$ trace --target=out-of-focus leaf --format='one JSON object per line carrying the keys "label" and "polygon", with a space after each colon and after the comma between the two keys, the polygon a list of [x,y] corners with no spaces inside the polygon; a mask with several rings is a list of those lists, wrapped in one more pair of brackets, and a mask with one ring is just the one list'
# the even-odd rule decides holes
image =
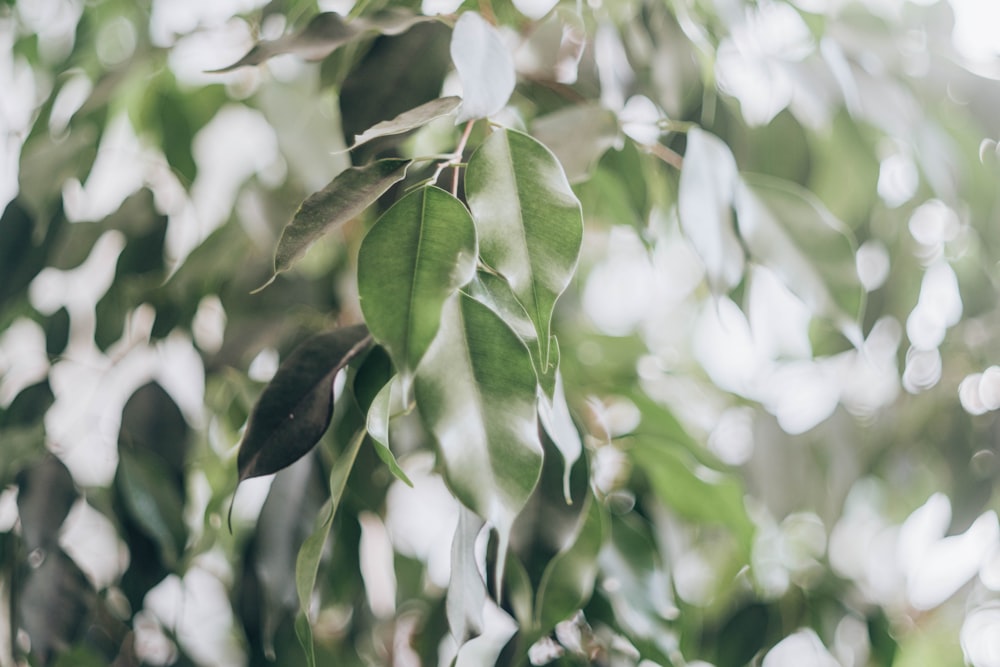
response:
{"label": "out-of-focus leaf", "polygon": [[483,620],[483,610],[487,594],[486,584],[476,560],[475,549],[475,542],[484,524],[483,520],[465,507],[459,509],[459,516],[451,550],[451,576],[447,593],[446,607],[449,626],[451,633],[460,648],[468,638],[477,636],[482,632]]}
{"label": "out-of-focus leaf", "polygon": [[415,386],[418,408],[438,444],[446,480],[452,491],[462,503],[493,524],[499,535],[497,582],[499,591],[511,528],[515,518],[535,488],[542,466],[542,453],[537,431],[536,378],[527,349],[510,328],[489,308],[460,293],[445,304],[441,328],[416,376]]}
{"label": "out-of-focus leaf", "polygon": [[162,562],[169,568],[175,567],[187,541],[183,516],[183,497],[168,475],[164,475],[163,461],[142,450],[128,447],[120,447],[119,452],[118,484],[126,507],[134,520],[158,546]]}
{"label": "out-of-focus leaf", "polygon": [[438,330],[442,307],[446,299],[475,276],[476,236],[474,224],[467,210],[456,198],[434,186],[412,192],[399,201],[376,222],[362,242],[358,257],[358,290],[365,319],[375,339],[388,350],[399,374],[404,400],[408,401],[413,374]]}
{"label": "out-of-focus leaf", "polygon": [[597,104],[584,104],[564,108],[536,119],[532,124],[533,136],[550,149],[560,161],[570,183],[581,183],[590,176],[604,152],[618,143],[619,136],[618,121],[613,112]]}
{"label": "out-of-focus leaf", "polygon": [[421,127],[431,121],[452,113],[462,102],[461,98],[456,96],[449,96],[436,99],[399,114],[393,119],[379,122],[355,137],[350,149],[352,150],[360,145],[379,137],[404,133]]}
{"label": "out-of-focus leaf", "polygon": [[390,158],[376,161],[363,167],[350,167],[339,174],[324,188],[306,199],[283,230],[276,249],[274,261],[274,273],[269,283],[280,273],[289,270],[296,261],[301,258],[314,242],[337,227],[361,214],[394,184],[402,180],[411,161],[403,159]]}
{"label": "out-of-focus leaf", "polygon": [[46,412],[52,405],[55,399],[48,380],[46,379],[21,390],[6,408],[0,408],[0,429],[22,426],[27,426],[42,421]]}
{"label": "out-of-focus leaf", "polygon": [[538,587],[535,606],[536,624],[542,632],[546,632],[575,611],[585,605],[593,590],[598,569],[598,556],[604,541],[604,524],[600,503],[588,493],[582,520],[577,533],[570,545],[553,559],[546,568]]}
{"label": "out-of-focus leaf", "polygon": [[760,175],[744,175],[736,201],[740,234],[753,259],[773,270],[786,286],[803,301],[813,314],[831,320],[853,344],[861,345],[862,335],[859,323],[863,309],[865,292],[857,272],[854,241],[846,227],[838,220],[812,195],[800,187],[788,182]]}
{"label": "out-of-focus leaf", "polygon": [[371,338],[364,325],[355,325],[312,337],[300,345],[282,364],[261,395],[250,416],[238,457],[239,480],[273,473],[293,463],[312,449],[329,425],[333,410],[333,380],[338,371],[371,344]]}
{"label": "out-of-focus leaf", "polygon": [[321,60],[342,46],[373,34],[398,35],[415,25],[435,18],[414,14],[408,10],[395,8],[367,17],[346,21],[335,12],[324,12],[313,17],[305,28],[298,32],[270,41],[260,42],[241,58],[231,65],[212,71],[218,73],[227,72],[245,66],[258,65],[275,56],[285,54],[294,54],[306,60]]}
{"label": "out-of-focus leaf", "polygon": [[678,211],[681,227],[704,263],[709,285],[716,294],[725,293],[741,281],[745,264],[745,254],[736,231],[733,208],[738,178],[736,163],[728,146],[716,136],[696,128],[688,132],[686,150],[680,178],[678,198]]}
{"label": "out-of-focus leaf", "polygon": [[548,374],[551,319],[555,301],[568,285],[574,272],[582,241],[583,229],[580,205],[554,155],[540,143],[528,135],[508,130],[501,130],[493,133],[471,157],[466,174],[466,191],[479,236],[479,250],[482,260],[505,279],[533,322],[538,338],[541,374]]}
{"label": "out-of-focus leaf", "polygon": [[8,204],[0,217],[0,307],[4,306],[8,301],[23,294],[33,278],[46,266],[46,256],[48,248],[53,244],[57,236],[58,225],[48,225],[47,233],[38,238],[38,232],[46,228],[30,211],[25,202],[18,198]]}
{"label": "out-of-focus leaf", "polygon": [[352,470],[365,433],[361,415],[354,409],[337,424],[335,438],[346,444],[330,469],[329,486],[330,496],[319,512],[315,529],[303,542],[296,558],[295,571],[295,587],[299,602],[299,612],[295,622],[296,633],[306,655],[308,666],[315,667],[316,663],[310,614],[313,592],[324,547],[329,537],[331,527]]}
{"label": "out-of-focus leaf", "polygon": [[30,639],[31,654],[40,666],[49,664],[56,655],[74,642],[80,633],[93,599],[93,592],[85,575],[69,556],[57,547],[45,554],[36,567],[26,570],[16,591],[16,626],[24,631]]}
{"label": "out-of-focus leaf", "polygon": [[507,103],[515,87],[516,75],[512,57],[496,29],[475,12],[467,11],[460,16],[454,27],[450,47],[450,52],[462,86],[462,104],[456,121],[460,123],[469,120],[488,117],[500,111]]}
{"label": "out-of-focus leaf", "polygon": [[405,411],[405,403],[403,398],[401,384],[394,377],[385,385],[372,402],[367,415],[367,431],[375,445],[375,450],[380,459],[384,462],[395,477],[412,487],[414,485],[399,465],[389,445],[389,423],[391,418]]}
{"label": "out-of-focus leaf", "polygon": [[16,479],[18,487],[17,503],[22,539],[28,551],[38,550],[40,554],[44,555],[57,548],[60,530],[62,525],[78,495],[70,472],[58,458],[50,455],[35,465],[20,472]]}
{"label": "out-of-focus leaf", "polygon": [[159,384],[151,382],[137,389],[124,405],[119,436],[119,446],[138,449],[155,455],[159,461],[158,467],[163,468],[174,475],[179,487],[182,488],[190,436],[190,428],[176,403]]}

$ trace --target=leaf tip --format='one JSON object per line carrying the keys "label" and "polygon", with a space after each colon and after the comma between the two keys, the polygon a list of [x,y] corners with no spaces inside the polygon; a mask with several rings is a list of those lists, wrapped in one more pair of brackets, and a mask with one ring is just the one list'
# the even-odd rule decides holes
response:
{"label": "leaf tip", "polygon": [[261,292],[275,281],[279,272],[275,271],[269,279],[264,283],[258,287],[250,291],[250,295],[255,295]]}

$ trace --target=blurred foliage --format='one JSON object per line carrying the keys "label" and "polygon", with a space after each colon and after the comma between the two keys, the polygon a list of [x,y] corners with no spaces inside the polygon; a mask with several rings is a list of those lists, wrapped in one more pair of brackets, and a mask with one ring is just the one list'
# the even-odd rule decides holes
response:
{"label": "blurred foliage", "polygon": [[1000,623],[1000,526],[997,519],[998,331],[1000,53],[970,40],[970,3],[924,0],[649,0],[470,2],[10,0],[0,3],[0,162],[0,665],[690,665],[995,666]]}

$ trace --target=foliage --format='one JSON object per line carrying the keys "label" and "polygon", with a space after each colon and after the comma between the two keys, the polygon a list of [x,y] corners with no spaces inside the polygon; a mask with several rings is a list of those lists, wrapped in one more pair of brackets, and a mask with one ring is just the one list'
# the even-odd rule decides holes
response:
{"label": "foliage", "polygon": [[1000,381],[995,359],[998,174],[995,129],[997,58],[951,40],[969,18],[947,2],[691,2],[672,0],[357,3],[340,14],[309,0],[199,3],[49,0],[0,4],[6,143],[0,175],[0,665],[319,665],[838,665],[997,664],[989,643],[1000,632],[995,437]]}

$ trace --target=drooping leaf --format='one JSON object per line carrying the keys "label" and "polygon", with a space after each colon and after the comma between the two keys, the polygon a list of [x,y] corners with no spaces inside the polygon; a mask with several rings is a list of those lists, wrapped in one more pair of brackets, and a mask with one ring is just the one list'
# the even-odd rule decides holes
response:
{"label": "drooping leaf", "polygon": [[394,476],[411,487],[414,485],[399,465],[389,445],[389,423],[392,417],[401,414],[405,411],[405,403],[403,399],[401,385],[394,376],[379,392],[372,402],[367,415],[367,430],[375,446],[376,453],[387,466]]}
{"label": "drooping leaf", "polygon": [[604,542],[605,527],[600,504],[592,495],[588,493],[585,508],[576,536],[567,548],[550,561],[539,584],[535,604],[536,624],[542,632],[546,632],[586,604],[592,594],[598,569],[598,556]]}
{"label": "drooping leaf", "polygon": [[158,547],[162,563],[169,568],[175,567],[184,548],[187,536],[183,516],[183,497],[169,476],[164,474],[162,459],[155,458],[149,453],[139,449],[123,447],[119,451],[118,485],[126,508],[132,518]]}
{"label": "drooping leaf", "polygon": [[283,231],[275,251],[273,280],[277,274],[290,269],[295,262],[300,259],[314,242],[337,227],[361,214],[394,184],[402,180],[411,161],[403,159],[388,158],[360,167],[350,167],[339,174],[322,190],[308,197],[301,205]]}
{"label": "drooping leaf", "polygon": [[360,145],[379,137],[404,133],[421,127],[431,121],[452,113],[462,102],[461,98],[456,96],[449,96],[436,99],[399,114],[393,119],[379,122],[362,133],[355,136],[354,141],[350,148],[352,150]]}
{"label": "drooping leaf", "polygon": [[616,116],[612,111],[597,104],[587,104],[566,107],[536,119],[532,126],[532,134],[555,154],[561,163],[569,181],[574,184],[584,181],[590,176],[604,152],[618,143],[620,133]]}
{"label": "drooping leaf", "polygon": [[371,338],[364,325],[355,325],[312,337],[301,344],[281,365],[273,378],[262,393],[250,416],[238,457],[239,480],[273,473],[293,463],[312,449],[329,425],[333,410],[333,380],[338,371],[371,344]]}
{"label": "drooping leaf", "polygon": [[760,175],[743,174],[736,201],[739,231],[752,257],[772,270],[793,293],[797,295],[814,314],[832,321],[853,344],[860,345],[862,336],[859,324],[864,304],[865,292],[856,269],[855,244],[849,230],[838,220],[811,194],[793,183]]}
{"label": "drooping leaf", "polygon": [[441,328],[416,376],[415,387],[418,409],[438,444],[445,478],[452,491],[462,503],[493,524],[500,536],[496,577],[499,591],[510,533],[514,520],[534,489],[541,471],[542,452],[537,430],[536,395],[536,378],[527,349],[510,328],[489,308],[462,293],[445,303]]}
{"label": "drooping leaf", "polygon": [[457,199],[435,186],[414,191],[400,200],[375,223],[362,242],[358,258],[358,290],[365,319],[375,339],[388,350],[399,373],[404,399],[408,400],[413,374],[438,330],[442,306],[447,298],[472,279],[475,271],[476,245],[475,228],[467,210]]}
{"label": "drooping leaf", "polygon": [[369,17],[361,17],[347,22],[335,12],[324,12],[313,17],[305,28],[298,32],[281,37],[275,40],[260,42],[241,58],[231,65],[211,72],[218,73],[228,72],[244,66],[258,65],[277,55],[294,54],[306,60],[321,60],[342,46],[373,34],[395,35],[404,32],[417,23],[433,20],[433,17],[422,16],[403,9],[396,8],[381,12]]}
{"label": "drooping leaf", "polygon": [[583,448],[582,441],[570,414],[561,373],[556,369],[554,373],[554,386],[552,394],[548,395],[545,391],[539,391],[539,416],[540,422],[562,456],[564,465],[563,484],[563,492],[567,503],[571,503],[570,486],[570,475],[573,465],[581,456]]}
{"label": "drooping leaf", "polygon": [[686,150],[680,178],[678,197],[678,213],[681,227],[704,263],[709,286],[717,294],[725,293],[741,281],[745,264],[745,254],[736,231],[733,208],[738,178],[736,162],[728,146],[716,136],[696,128],[688,132]]}
{"label": "drooping leaf", "polygon": [[580,206],[557,159],[546,147],[528,135],[509,130],[500,130],[492,134],[471,157],[466,175],[466,193],[479,235],[480,255],[484,262],[506,279],[511,289],[528,314],[536,330],[543,374],[547,371],[551,320],[555,301],[568,285],[574,272],[582,241],[583,227]]}
{"label": "drooping leaf", "polygon": [[474,119],[485,118],[499,112],[506,104],[515,87],[516,75],[512,56],[495,28],[476,12],[468,11],[460,16],[454,28],[450,46],[450,53],[462,85],[462,103],[457,119],[459,123]]}
{"label": "drooping leaf", "polygon": [[318,514],[316,527],[303,543],[297,555],[295,569],[295,581],[299,604],[299,612],[295,622],[295,631],[306,654],[307,664],[311,667],[316,665],[310,614],[313,593],[324,548],[326,544],[349,477],[365,434],[360,415],[352,412],[337,424],[337,440],[346,440],[346,445],[331,468],[329,480],[330,497]]}
{"label": "drooping leaf", "polygon": [[483,622],[483,608],[487,598],[486,583],[477,563],[475,552],[475,542],[484,524],[482,519],[465,507],[459,509],[459,516],[451,550],[451,576],[447,593],[446,612],[451,633],[460,648],[468,638],[477,636],[482,632]]}

